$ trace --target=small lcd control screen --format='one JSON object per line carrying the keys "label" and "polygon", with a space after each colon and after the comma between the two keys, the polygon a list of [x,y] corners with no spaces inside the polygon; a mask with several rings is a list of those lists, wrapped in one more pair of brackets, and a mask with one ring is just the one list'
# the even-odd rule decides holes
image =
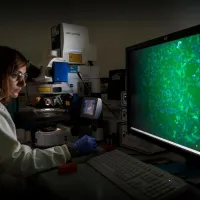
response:
{"label": "small lcd control screen", "polygon": [[84,102],[83,110],[83,114],[86,115],[94,115],[95,106],[96,104],[96,100],[90,99],[86,99]]}

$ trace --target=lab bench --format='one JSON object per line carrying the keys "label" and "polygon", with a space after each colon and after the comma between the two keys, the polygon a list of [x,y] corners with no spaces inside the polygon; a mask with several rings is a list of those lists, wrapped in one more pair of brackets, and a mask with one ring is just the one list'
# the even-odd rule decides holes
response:
{"label": "lab bench", "polygon": [[[126,193],[94,169],[87,164],[86,165],[86,161],[94,155],[91,155],[78,158],[74,158],[72,161],[76,163],[78,169],[76,173],[61,175],[59,175],[57,170],[53,170],[39,174],[37,177],[38,184],[46,188],[59,198],[62,199],[76,200],[84,198],[84,199],[101,200],[109,200],[112,198],[116,200],[132,200],[127,193]],[[164,152],[161,154],[150,156],[133,153],[133,157],[134,156],[141,160],[156,159],[157,157],[168,158],[174,158],[174,160],[180,160],[181,162],[181,157],[175,154],[168,152]],[[190,190],[178,199],[184,200],[185,199],[190,199],[195,200],[200,198],[200,190],[192,186]],[[122,150],[127,151],[123,148],[119,148]]]}

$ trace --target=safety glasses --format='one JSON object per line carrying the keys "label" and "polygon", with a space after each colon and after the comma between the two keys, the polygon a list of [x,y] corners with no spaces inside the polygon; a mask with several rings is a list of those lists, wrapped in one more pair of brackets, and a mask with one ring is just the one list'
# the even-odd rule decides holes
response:
{"label": "safety glasses", "polygon": [[10,76],[13,81],[26,81],[28,77],[28,73],[23,73],[19,71],[17,71],[13,73],[12,72],[11,76]]}

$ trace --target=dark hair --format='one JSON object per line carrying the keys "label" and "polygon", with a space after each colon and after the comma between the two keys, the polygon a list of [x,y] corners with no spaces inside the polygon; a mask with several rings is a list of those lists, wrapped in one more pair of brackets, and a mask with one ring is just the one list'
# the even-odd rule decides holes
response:
{"label": "dark hair", "polygon": [[27,60],[23,54],[18,51],[9,47],[5,46],[0,46],[0,94],[1,92],[0,101],[2,103],[8,103],[10,100],[10,94],[9,81],[8,77],[19,68],[19,64],[23,63],[26,65],[28,61]]}

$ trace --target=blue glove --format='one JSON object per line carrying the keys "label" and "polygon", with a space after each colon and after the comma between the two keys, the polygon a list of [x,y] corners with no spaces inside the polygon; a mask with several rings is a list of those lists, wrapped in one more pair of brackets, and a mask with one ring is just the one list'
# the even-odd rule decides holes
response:
{"label": "blue glove", "polygon": [[73,143],[72,143],[75,147],[80,155],[85,155],[93,152],[96,151],[97,147],[96,140],[93,138],[89,136],[86,135],[84,136]]}

